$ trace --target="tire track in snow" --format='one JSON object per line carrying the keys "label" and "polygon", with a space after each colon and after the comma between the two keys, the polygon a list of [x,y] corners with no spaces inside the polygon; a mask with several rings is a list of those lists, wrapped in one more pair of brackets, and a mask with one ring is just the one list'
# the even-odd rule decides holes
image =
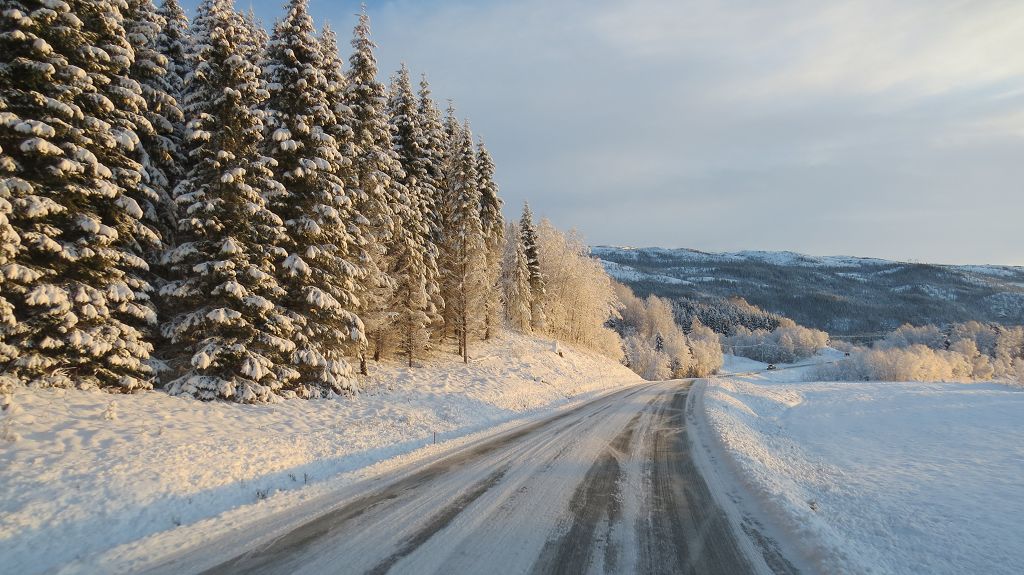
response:
{"label": "tire track in snow", "polygon": [[690,385],[681,381],[640,386],[496,436],[372,489],[261,547],[223,562],[207,573],[464,573],[485,571],[499,573],[680,573],[740,574],[753,572],[723,511],[718,507],[691,458],[684,411]]}
{"label": "tire track in snow", "polygon": [[628,453],[637,424],[642,416],[641,412],[635,415],[626,427],[609,445],[599,459],[591,466],[583,480],[577,488],[569,504],[572,521],[569,531],[561,537],[548,541],[532,569],[533,574],[545,573],[582,574],[587,572],[596,541],[595,534],[599,526],[605,527],[602,540],[605,549],[604,566],[612,571],[616,571],[617,557],[611,538],[611,527],[622,520],[620,487],[624,473],[619,458],[621,454]]}
{"label": "tire track in snow", "polygon": [[717,505],[690,456],[690,445],[684,418],[688,389],[675,392],[669,401],[662,404],[657,412],[657,422],[647,456],[650,487],[646,509],[638,527],[640,550],[638,571],[645,573],[684,573],[689,574],[718,573],[750,573],[753,568],[735,540],[726,515]]}

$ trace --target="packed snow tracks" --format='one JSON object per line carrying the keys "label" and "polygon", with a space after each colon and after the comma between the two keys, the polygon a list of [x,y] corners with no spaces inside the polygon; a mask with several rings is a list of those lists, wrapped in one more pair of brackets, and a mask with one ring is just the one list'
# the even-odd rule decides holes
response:
{"label": "packed snow tracks", "polygon": [[396,478],[381,479],[359,497],[350,500],[278,538],[212,568],[207,573],[569,573],[665,573],[738,574],[755,572],[754,564],[764,564],[759,556],[752,564],[744,550],[753,548],[738,538],[691,460],[684,413],[690,382],[675,381],[634,387],[489,439]]}

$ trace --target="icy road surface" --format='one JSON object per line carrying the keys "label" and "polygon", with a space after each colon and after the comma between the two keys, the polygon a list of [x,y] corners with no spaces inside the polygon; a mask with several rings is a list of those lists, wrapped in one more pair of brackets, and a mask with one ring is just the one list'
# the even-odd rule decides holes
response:
{"label": "icy road surface", "polygon": [[[440,460],[378,480],[373,487],[299,527],[209,569],[207,573],[416,573],[666,573],[737,574],[766,571],[765,560],[747,537],[737,537],[691,459],[685,412],[690,382],[675,381],[646,385],[615,393],[541,421],[525,425],[476,444]],[[162,566],[173,572],[174,564]]]}

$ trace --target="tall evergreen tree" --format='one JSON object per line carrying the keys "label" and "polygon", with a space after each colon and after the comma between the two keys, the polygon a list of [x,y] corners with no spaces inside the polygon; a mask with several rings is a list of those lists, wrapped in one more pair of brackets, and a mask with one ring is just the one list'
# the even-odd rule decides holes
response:
{"label": "tall evergreen tree", "polygon": [[489,339],[500,325],[502,312],[501,305],[500,274],[502,253],[504,241],[504,221],[501,211],[502,204],[494,178],[495,167],[491,157],[482,140],[478,144],[476,160],[478,187],[480,194],[480,216],[485,248],[486,270],[486,280],[489,287],[484,297],[485,311],[485,327],[484,338]]}
{"label": "tall evergreen tree", "polygon": [[347,80],[342,60],[339,54],[336,34],[329,26],[325,25],[319,38],[323,71],[327,84],[325,91],[327,99],[331,102],[333,115],[331,123],[324,128],[335,139],[343,158],[342,164],[339,168],[344,174],[343,178],[346,185],[355,188],[358,184],[352,165],[354,155],[352,121],[352,111],[346,103]]}
{"label": "tall evergreen tree", "polygon": [[484,297],[487,290],[485,246],[480,219],[480,199],[472,134],[467,123],[457,134],[453,148],[453,169],[449,177],[450,193],[452,200],[450,227],[446,231],[447,271],[445,300],[450,303],[451,319],[464,362],[468,363],[470,340],[480,332],[484,324]]}
{"label": "tall evergreen tree", "polygon": [[429,338],[429,326],[431,321],[430,304],[426,282],[426,251],[415,229],[422,226],[418,221],[418,213],[410,212],[411,218],[400,228],[396,231],[390,259],[391,263],[390,274],[395,284],[395,289],[388,306],[394,317],[392,321],[392,330],[400,350],[411,368],[416,356],[422,352]]}
{"label": "tall evergreen tree", "polygon": [[158,242],[158,235],[144,223],[140,200],[146,199],[141,165],[134,159],[139,142],[134,126],[145,121],[146,103],[137,84],[128,77],[134,55],[126,34],[119,6],[107,1],[75,2],[5,2],[0,14],[0,90],[0,210],[10,227],[0,225],[4,264],[0,314],[0,353],[7,361],[5,373],[26,383],[53,386],[105,387],[126,391],[150,387],[151,371],[146,362],[152,349],[143,332],[157,320],[149,302],[146,262],[139,255]]}
{"label": "tall evergreen tree", "polygon": [[167,72],[168,58],[158,51],[158,42],[166,21],[158,13],[151,0],[128,0],[125,24],[136,57],[130,71],[131,76],[140,86],[147,105],[146,122],[137,124],[140,138],[139,156],[144,168],[144,184],[157,199],[145,207],[147,221],[161,232],[167,243],[176,223],[171,191],[180,177],[181,156],[178,137],[184,124],[184,116],[173,94],[179,89],[173,86]]}
{"label": "tall evergreen tree", "polygon": [[260,88],[260,69],[245,56],[248,28],[229,0],[203,0],[194,23],[196,68],[189,80],[186,99],[192,166],[175,199],[179,209],[178,230],[183,241],[165,257],[176,277],[161,290],[174,307],[175,314],[164,326],[164,333],[180,352],[180,375],[168,384],[171,394],[195,396],[202,399],[227,398],[241,402],[269,401],[299,374],[288,365],[288,355],[295,351],[293,323],[276,302],[285,295],[275,278],[275,262],[286,255],[278,246],[284,230],[281,220],[267,208],[266,201],[285,192],[266,165],[272,161],[261,155],[263,126],[259,109],[265,94]]}
{"label": "tall evergreen tree", "polygon": [[158,9],[158,14],[162,19],[162,25],[155,42],[155,49],[166,58],[165,69],[165,77],[169,92],[176,100],[180,101],[184,91],[185,79],[191,72],[193,66],[189,59],[189,55],[192,49],[189,20],[177,0],[163,0]]}
{"label": "tall evergreen tree", "polygon": [[[351,112],[354,191],[357,210],[366,218],[368,225],[366,246],[368,274],[359,314],[366,326],[370,339],[376,343],[375,357],[379,358],[382,342],[394,317],[386,306],[397,286],[387,273],[389,252],[396,229],[396,213],[408,208],[409,202],[399,181],[403,175],[401,165],[393,149],[387,107],[387,91],[377,78],[378,69],[373,51],[375,45],[370,38],[369,19],[364,9],[354,30],[352,43],[353,51],[346,80],[345,102]],[[360,366],[365,373],[365,361]]]}
{"label": "tall evergreen tree", "polygon": [[521,332],[527,332],[531,325],[531,303],[532,299],[529,280],[530,276],[526,254],[516,222],[509,222],[506,227],[504,250],[503,254],[501,275],[503,303],[506,322],[509,327]]}
{"label": "tall evergreen tree", "polygon": [[[165,58],[164,75],[164,86],[166,91],[176,102],[177,110],[182,113],[175,119],[168,117],[173,123],[171,133],[165,135],[170,142],[173,152],[174,168],[173,172],[164,170],[169,179],[168,189],[173,203],[174,189],[184,176],[189,162],[185,137],[184,99],[185,93],[185,79],[192,73],[193,65],[189,56],[192,52],[190,24],[183,10],[176,0],[163,0],[158,10],[162,25],[155,40],[155,50]],[[171,229],[171,237],[166,238],[165,243],[174,245],[173,236],[176,229]]]}
{"label": "tall evergreen tree", "polygon": [[421,183],[421,193],[420,198],[421,208],[428,231],[429,244],[432,248],[433,262],[428,261],[427,277],[428,291],[433,311],[431,324],[438,335],[443,334],[443,312],[446,305],[440,288],[443,278],[441,267],[441,254],[439,248],[442,244],[443,234],[441,207],[444,201],[442,196],[447,185],[445,178],[444,164],[446,157],[447,143],[440,113],[432,97],[428,81],[425,75],[420,78],[416,116],[419,125],[423,143],[421,150],[423,161],[423,172],[417,176]]}
{"label": "tall evergreen tree", "polygon": [[437,181],[445,187],[437,190],[434,210],[436,223],[438,227],[438,244],[440,251],[438,264],[440,273],[442,293],[445,303],[442,313],[442,339],[457,335],[458,314],[451,298],[455,296],[457,275],[455,270],[459,262],[459,256],[457,252],[455,212],[458,197],[453,191],[459,176],[459,157],[462,134],[462,127],[455,113],[453,104],[450,100],[441,124],[440,139],[444,146],[439,158]]}
{"label": "tall evergreen tree", "polygon": [[391,147],[391,134],[386,107],[387,92],[383,84],[377,80],[378,70],[373,50],[376,46],[370,38],[369,18],[364,10],[359,17],[359,21],[354,30],[352,43],[353,51],[346,80],[345,102],[351,111],[354,155],[353,161],[354,175],[358,188],[358,205],[366,207],[360,211],[370,220],[373,236],[382,247],[386,247],[394,228],[394,209],[397,198],[395,180],[402,170],[399,162]]}
{"label": "tall evergreen tree", "polygon": [[437,263],[438,251],[432,237],[429,223],[433,192],[429,173],[429,159],[426,149],[427,143],[418,114],[418,101],[412,89],[407,68],[403,65],[392,83],[390,104],[393,144],[404,172],[401,182],[406,189],[410,204],[397,233],[404,234],[396,243],[394,257],[404,261],[394,263],[392,276],[396,281],[397,304],[400,315],[398,321],[401,341],[411,366],[412,359],[429,337],[427,327],[439,322],[439,311],[433,303],[440,298]]}
{"label": "tall evergreen tree", "polygon": [[285,17],[276,24],[268,45],[265,74],[269,91],[266,148],[267,155],[275,160],[273,169],[275,177],[287,191],[273,200],[270,208],[283,219],[287,232],[281,244],[288,254],[278,267],[279,282],[286,293],[282,301],[297,328],[292,362],[300,373],[300,396],[317,396],[354,388],[352,369],[344,357],[345,347],[364,341],[362,321],[352,311],[358,301],[355,287],[362,279],[363,274],[358,259],[360,242],[347,225],[358,217],[338,172],[343,160],[336,141],[324,128],[334,122],[322,52],[308,9],[308,0],[291,0]]}
{"label": "tall evergreen tree", "polygon": [[545,291],[544,279],[541,269],[537,239],[537,232],[533,220],[533,216],[528,204],[524,202],[523,210],[519,225],[521,242],[526,256],[531,296],[531,327],[535,330],[543,331],[545,327],[545,322],[543,306],[543,299]]}
{"label": "tall evergreen tree", "polygon": [[248,10],[241,14],[241,20],[240,24],[245,31],[245,33],[241,43],[243,55],[255,64],[260,65],[265,57],[266,49],[270,38],[262,22],[255,14],[254,10],[251,5]]}

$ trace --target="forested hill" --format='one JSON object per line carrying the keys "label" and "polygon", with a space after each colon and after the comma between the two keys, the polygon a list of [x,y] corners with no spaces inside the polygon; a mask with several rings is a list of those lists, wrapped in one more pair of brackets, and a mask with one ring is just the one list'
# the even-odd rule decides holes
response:
{"label": "forested hill", "polygon": [[789,252],[759,252],[709,253],[686,249],[598,247],[592,248],[592,255],[601,260],[610,275],[629,285],[640,295],[654,294],[672,299],[707,301],[738,296],[763,309],[789,317],[801,324],[825,330],[835,334],[862,334],[890,330],[903,323],[924,324],[975,320],[1012,325],[1024,323],[1024,267],[935,265],[849,257],[815,257]]}

